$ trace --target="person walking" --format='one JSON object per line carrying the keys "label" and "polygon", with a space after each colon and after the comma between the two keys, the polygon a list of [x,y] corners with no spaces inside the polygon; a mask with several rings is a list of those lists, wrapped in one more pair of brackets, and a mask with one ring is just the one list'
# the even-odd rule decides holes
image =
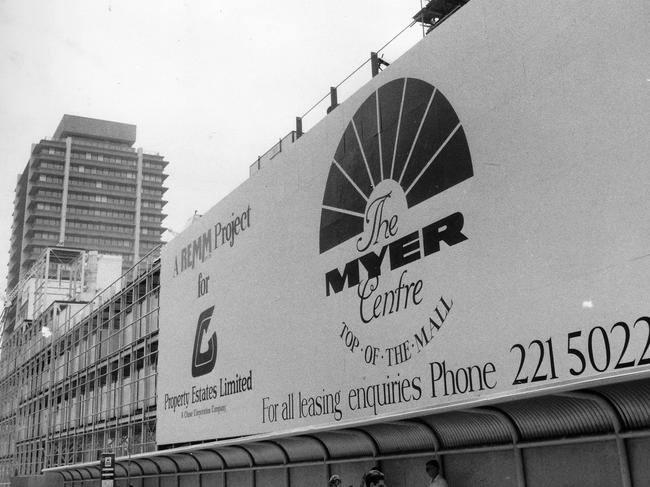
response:
{"label": "person walking", "polygon": [[386,487],[385,482],[385,478],[384,474],[380,471],[375,469],[372,469],[365,474],[363,478],[363,487]]}
{"label": "person walking", "polygon": [[448,487],[447,481],[444,479],[440,473],[440,467],[439,463],[436,459],[432,459],[426,463],[426,471],[430,478],[429,487]]}
{"label": "person walking", "polygon": [[341,485],[341,480],[340,476],[335,474],[331,476],[328,482],[328,487],[340,487]]}

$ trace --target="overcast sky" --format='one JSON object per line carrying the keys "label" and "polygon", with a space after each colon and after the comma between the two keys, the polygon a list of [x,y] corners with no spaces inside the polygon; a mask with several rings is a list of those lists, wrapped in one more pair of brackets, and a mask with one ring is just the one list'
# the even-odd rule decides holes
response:
{"label": "overcast sky", "polygon": [[[26,167],[32,143],[52,135],[64,113],[137,124],[137,147],[162,154],[169,161],[164,226],[180,231],[194,211],[205,212],[248,177],[250,164],[293,128],[296,119],[366,59],[408,25],[420,6],[420,0],[330,0],[321,3],[302,0],[263,1],[61,0],[0,0],[0,228],[6,232],[0,239],[0,289],[4,291],[16,176]],[[422,29],[415,24],[382,52],[390,62],[422,38]],[[368,65],[339,89],[340,102],[371,77]],[[303,120],[307,130],[325,115],[325,102]]]}

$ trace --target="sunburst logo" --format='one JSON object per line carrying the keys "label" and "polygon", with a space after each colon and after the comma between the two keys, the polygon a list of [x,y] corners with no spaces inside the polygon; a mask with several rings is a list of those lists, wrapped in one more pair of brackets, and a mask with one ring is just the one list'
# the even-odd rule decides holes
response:
{"label": "sunburst logo", "polygon": [[[350,121],[340,141],[331,163],[322,204],[320,228],[320,254],[325,252],[354,237],[366,233],[357,239],[357,250],[362,252],[377,241],[375,231],[384,232],[385,236],[392,236],[390,220],[382,222],[381,217],[389,205],[393,214],[400,213],[473,176],[470,152],[462,125],[451,105],[442,93],[429,83],[413,78],[400,78],[383,85],[365,100]],[[382,223],[385,228],[377,228]]]}

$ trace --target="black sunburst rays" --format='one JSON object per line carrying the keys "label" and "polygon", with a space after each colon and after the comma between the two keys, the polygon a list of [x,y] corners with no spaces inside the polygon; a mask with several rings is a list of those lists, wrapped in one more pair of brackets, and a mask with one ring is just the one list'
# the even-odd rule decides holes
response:
{"label": "black sunburst rays", "polygon": [[404,191],[408,208],[416,205],[472,176],[473,172],[470,154],[465,134],[456,114],[444,95],[431,85],[416,78],[401,78],[385,84],[367,98],[356,112],[343,135],[331,163],[323,198],[320,228],[320,253],[324,252],[362,232],[366,205],[375,186],[388,178],[398,182]]}

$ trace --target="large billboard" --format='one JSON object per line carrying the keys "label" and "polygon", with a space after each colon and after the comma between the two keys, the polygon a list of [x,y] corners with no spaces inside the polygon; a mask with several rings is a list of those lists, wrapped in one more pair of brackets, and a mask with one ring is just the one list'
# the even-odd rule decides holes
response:
{"label": "large billboard", "polygon": [[[166,246],[162,255],[158,393],[158,443],[166,444],[330,425],[342,425],[394,414],[450,408],[650,373],[650,209],[647,123],[648,103],[638,69],[643,60],[631,39],[648,35],[632,14],[619,21],[589,16],[576,4],[544,2],[544,27],[540,31],[536,2],[526,2],[510,12],[472,1]],[[602,45],[601,31],[623,26],[627,26]]]}

